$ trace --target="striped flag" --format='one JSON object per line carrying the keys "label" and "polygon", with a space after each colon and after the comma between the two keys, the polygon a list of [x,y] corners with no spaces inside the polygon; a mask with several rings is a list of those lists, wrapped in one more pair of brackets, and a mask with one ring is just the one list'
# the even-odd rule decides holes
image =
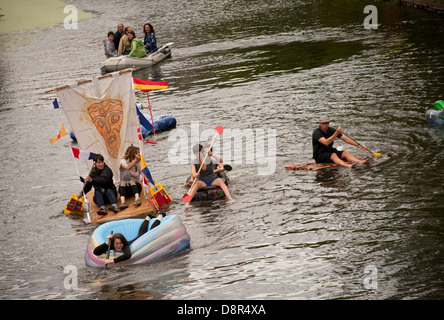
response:
{"label": "striped flag", "polygon": [[72,155],[76,158],[82,160],[92,160],[95,155],[95,153],[90,152],[71,147]]}
{"label": "striped flag", "polygon": [[157,89],[167,89],[168,87],[168,83],[166,82],[148,80],[144,80],[135,78],[133,78],[134,90],[146,91],[144,92],[149,91]]}
{"label": "striped flag", "polygon": [[156,142],[151,142],[144,139],[143,139],[142,135],[140,131],[140,128],[137,129],[139,140],[140,140],[146,143],[153,145],[153,146],[157,144]]}
{"label": "striped flag", "polygon": [[140,154],[141,158],[141,170],[142,172],[150,182],[153,185],[155,185],[155,183],[148,168],[147,169],[146,163],[142,154]]}
{"label": "striped flag", "polygon": [[55,137],[49,140],[51,144],[52,145],[55,141],[59,140],[59,139],[67,134],[66,130],[65,129],[64,125],[62,122],[62,126],[59,134]]}

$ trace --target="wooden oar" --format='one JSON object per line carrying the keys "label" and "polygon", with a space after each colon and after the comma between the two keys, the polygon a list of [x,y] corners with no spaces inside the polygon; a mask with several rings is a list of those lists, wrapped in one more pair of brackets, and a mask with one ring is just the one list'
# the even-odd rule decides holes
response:
{"label": "wooden oar", "polygon": [[[367,149],[367,151],[374,155],[375,156],[379,156],[383,155],[381,153],[373,152]],[[348,135],[346,133],[347,138],[348,137],[354,142],[361,147],[363,147],[362,145],[353,139]],[[341,133],[345,134],[344,132]]]}
{"label": "wooden oar", "polygon": [[[197,173],[197,175],[192,184],[190,188],[186,194],[182,197],[182,200],[187,203],[189,203],[192,199],[190,193],[194,186],[197,181],[197,176],[199,175],[203,165],[205,162],[208,155],[208,152],[206,152],[205,156],[201,164]],[[223,133],[223,127],[221,126],[219,126],[215,128],[216,133],[215,136],[214,136],[210,146],[208,149],[209,150],[211,149],[218,135],[219,135]]]}
{"label": "wooden oar", "polygon": [[[108,245],[108,248],[106,256],[106,260],[109,259],[110,253],[110,251],[112,239],[110,239],[110,241]],[[105,264],[105,269],[107,269],[107,265],[109,264]],[[113,231],[111,231],[111,235],[113,235]]]}

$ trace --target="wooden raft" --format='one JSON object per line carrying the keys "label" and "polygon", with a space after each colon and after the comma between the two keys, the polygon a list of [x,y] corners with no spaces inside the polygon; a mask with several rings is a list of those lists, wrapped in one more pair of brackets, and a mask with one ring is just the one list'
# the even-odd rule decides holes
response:
{"label": "wooden raft", "polygon": [[[144,198],[143,191],[141,194],[141,205],[137,207],[133,206],[134,201],[134,197],[126,197],[125,202],[128,206],[128,208],[119,211],[115,213],[108,208],[112,205],[108,204],[106,205],[107,211],[107,215],[98,215],[97,212],[100,208],[92,201],[94,194],[94,190],[91,190],[88,194],[88,199],[91,204],[91,223],[97,223],[99,224],[107,222],[112,221],[131,218],[145,218],[147,213],[155,213],[156,211],[147,200],[147,198],[154,202],[154,200],[151,195],[147,194]],[[120,196],[118,195],[117,203],[117,207],[119,207],[121,203],[120,200]]]}
{"label": "wooden raft", "polygon": [[[313,161],[305,163],[299,164],[295,164],[293,163],[287,166],[285,166],[285,169],[290,170],[309,170],[320,171],[333,167],[339,166],[338,164],[334,163],[316,163],[313,159]],[[367,158],[368,157],[356,157],[360,160]],[[347,164],[352,164],[352,162],[348,161],[350,162],[344,162]]]}

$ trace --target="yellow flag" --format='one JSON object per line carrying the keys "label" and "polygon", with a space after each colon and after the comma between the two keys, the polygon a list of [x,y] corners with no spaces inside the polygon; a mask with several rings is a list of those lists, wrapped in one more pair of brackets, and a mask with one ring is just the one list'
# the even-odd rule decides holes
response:
{"label": "yellow flag", "polygon": [[55,141],[59,140],[59,139],[67,134],[66,130],[65,129],[64,125],[62,122],[62,126],[59,134],[55,137],[49,140],[51,144],[52,145]]}

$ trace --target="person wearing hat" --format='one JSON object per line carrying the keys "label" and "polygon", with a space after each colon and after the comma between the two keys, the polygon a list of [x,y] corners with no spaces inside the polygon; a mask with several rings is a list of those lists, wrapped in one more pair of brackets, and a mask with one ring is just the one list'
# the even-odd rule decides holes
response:
{"label": "person wearing hat", "polygon": [[[366,163],[370,161],[370,158],[360,160],[347,151],[340,151],[333,147],[334,139],[339,138],[349,144],[368,151],[368,149],[365,145],[361,146],[341,132],[343,131],[341,127],[336,128],[329,127],[330,120],[327,115],[321,115],[319,119],[319,127],[315,129],[312,135],[313,153],[313,159],[318,163],[334,163],[346,167],[353,167],[357,164]],[[345,163],[347,162],[354,162],[351,164]]]}

